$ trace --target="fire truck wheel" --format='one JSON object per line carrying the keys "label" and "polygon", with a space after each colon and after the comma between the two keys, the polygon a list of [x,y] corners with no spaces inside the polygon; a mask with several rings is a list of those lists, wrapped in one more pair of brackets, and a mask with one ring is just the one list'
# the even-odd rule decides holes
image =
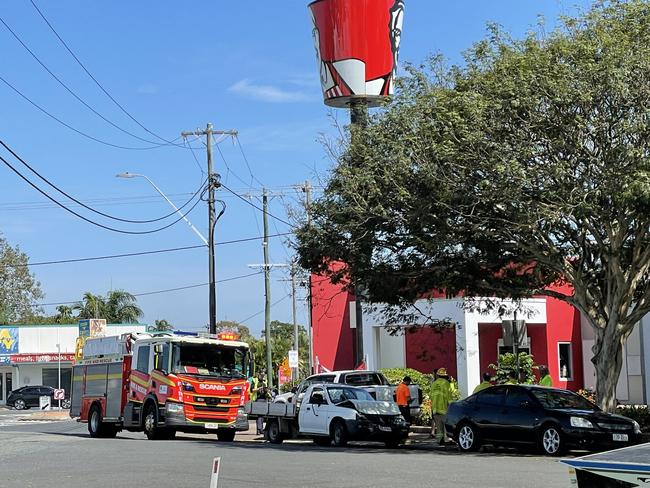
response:
{"label": "fire truck wheel", "polygon": [[99,405],[93,405],[90,410],[88,417],[88,429],[89,433],[92,438],[98,438],[103,436],[103,429],[101,411]]}
{"label": "fire truck wheel", "polygon": [[218,441],[223,442],[231,442],[234,440],[235,434],[235,430],[233,429],[221,429],[217,430],[217,437]]}
{"label": "fire truck wheel", "polygon": [[145,410],[144,423],[144,432],[149,440],[157,440],[162,438],[162,432],[160,428],[158,428],[158,415],[156,406],[150,403]]}

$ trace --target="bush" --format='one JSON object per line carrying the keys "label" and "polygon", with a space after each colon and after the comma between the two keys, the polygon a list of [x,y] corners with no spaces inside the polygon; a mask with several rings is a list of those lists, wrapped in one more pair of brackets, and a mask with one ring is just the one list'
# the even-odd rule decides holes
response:
{"label": "bush", "polygon": [[[495,370],[495,374],[494,379],[497,384],[505,384],[509,379],[510,373],[516,371],[516,357],[514,353],[507,353],[505,354],[499,355],[497,364],[490,364],[489,368]],[[527,353],[521,352],[519,355],[519,365],[520,373],[525,373],[525,383],[532,384],[535,382],[535,376],[534,371],[538,368],[534,363],[533,356]]]}
{"label": "bush", "polygon": [[393,368],[389,369],[383,369],[379,371],[393,384],[399,384],[405,376],[409,376],[413,384],[417,384],[422,391],[423,397],[420,412],[413,420],[414,425],[430,426],[432,417],[431,414],[431,403],[428,396],[430,387],[434,379],[433,375],[429,374],[425,374],[413,369],[407,368]]}
{"label": "bush", "polygon": [[631,405],[620,405],[617,409],[617,413],[624,416],[629,418],[638,422],[641,428],[644,433],[650,433],[650,411],[647,405],[642,405],[637,406]]}

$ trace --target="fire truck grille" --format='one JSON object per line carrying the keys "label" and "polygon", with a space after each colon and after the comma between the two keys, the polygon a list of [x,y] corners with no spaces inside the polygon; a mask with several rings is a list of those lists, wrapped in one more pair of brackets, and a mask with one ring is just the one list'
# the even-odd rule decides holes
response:
{"label": "fire truck grille", "polygon": [[193,405],[193,409],[196,411],[217,412],[221,412],[225,413],[229,411],[228,407],[215,406],[207,405]]}

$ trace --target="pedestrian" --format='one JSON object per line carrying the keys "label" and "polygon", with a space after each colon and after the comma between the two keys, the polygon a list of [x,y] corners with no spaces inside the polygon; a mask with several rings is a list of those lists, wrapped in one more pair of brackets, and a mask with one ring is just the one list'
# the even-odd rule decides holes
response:
{"label": "pedestrian", "polygon": [[553,382],[552,377],[551,377],[547,366],[545,365],[541,365],[539,366],[540,376],[539,385],[542,386],[549,387],[553,387]]}
{"label": "pedestrian", "polygon": [[435,435],[432,428],[432,434],[440,445],[444,445],[450,440],[447,436],[445,430],[445,419],[449,405],[452,401],[452,395],[451,386],[449,381],[447,372],[445,368],[439,368],[436,373],[436,379],[431,386],[430,395],[432,415],[433,419],[432,425],[435,429]]}
{"label": "pedestrian", "polygon": [[410,390],[411,379],[409,376],[405,376],[402,381],[397,387],[396,392],[396,402],[402,415],[408,424],[410,425],[412,422],[410,411],[410,403],[411,399]]}
{"label": "pedestrian", "polygon": [[249,385],[249,389],[250,401],[252,402],[256,401],[257,397],[258,379],[253,375],[248,379]]}
{"label": "pedestrian", "polygon": [[[268,402],[269,396],[267,385],[265,373],[260,372],[257,378],[256,401],[261,402]],[[264,433],[264,420],[262,416],[258,416],[256,420],[256,432],[259,436]]]}
{"label": "pedestrian", "polygon": [[492,380],[491,376],[489,373],[485,372],[483,375],[483,381],[478,385],[476,387],[473,392],[473,394],[475,394],[479,392],[492,386],[491,380]]}

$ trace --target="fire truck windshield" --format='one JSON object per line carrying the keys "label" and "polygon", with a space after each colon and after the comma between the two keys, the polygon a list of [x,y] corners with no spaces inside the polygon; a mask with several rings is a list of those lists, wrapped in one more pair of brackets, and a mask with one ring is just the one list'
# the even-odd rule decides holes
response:
{"label": "fire truck windshield", "polygon": [[229,378],[247,378],[247,350],[233,347],[225,347],[217,344],[185,343],[181,342],[173,345],[172,362],[172,369],[174,373],[224,377]]}

